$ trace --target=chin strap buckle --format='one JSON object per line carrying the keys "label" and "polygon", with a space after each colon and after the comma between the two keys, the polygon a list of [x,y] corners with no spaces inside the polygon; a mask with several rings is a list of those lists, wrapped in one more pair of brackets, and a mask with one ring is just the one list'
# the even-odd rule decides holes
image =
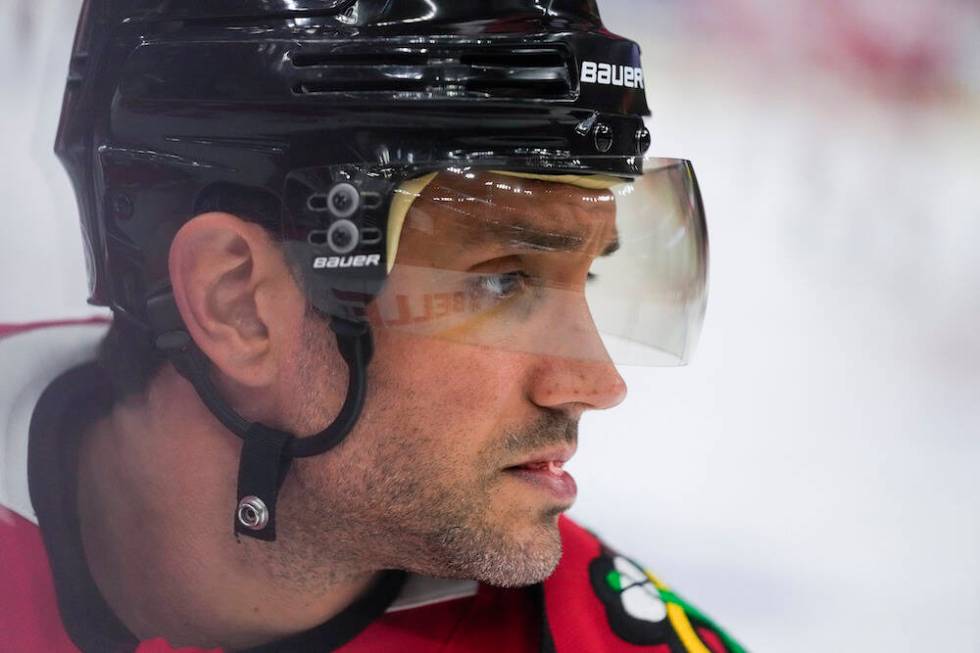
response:
{"label": "chin strap buckle", "polygon": [[288,444],[294,436],[254,422],[244,435],[239,467],[237,494],[238,501],[235,513],[234,529],[236,534],[241,534],[267,541],[276,541],[276,511],[279,491],[288,471],[292,460],[287,451]]}

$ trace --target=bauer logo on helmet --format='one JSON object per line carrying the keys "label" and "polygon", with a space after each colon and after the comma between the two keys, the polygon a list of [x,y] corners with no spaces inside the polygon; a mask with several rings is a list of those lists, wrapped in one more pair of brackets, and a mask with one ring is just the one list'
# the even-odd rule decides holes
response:
{"label": "bauer logo on helmet", "polygon": [[581,71],[581,82],[595,84],[641,89],[645,88],[642,68],[589,61],[583,61]]}
{"label": "bauer logo on helmet", "polygon": [[313,269],[323,269],[346,268],[352,267],[357,268],[371,267],[380,266],[381,256],[375,255],[340,256],[320,257],[314,258],[313,265]]}

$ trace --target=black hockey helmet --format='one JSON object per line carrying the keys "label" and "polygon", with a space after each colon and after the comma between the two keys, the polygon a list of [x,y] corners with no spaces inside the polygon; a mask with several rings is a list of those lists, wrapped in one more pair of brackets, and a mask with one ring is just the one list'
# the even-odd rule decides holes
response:
{"label": "black hockey helmet", "polygon": [[[636,343],[654,346],[674,362],[683,361],[693,347],[704,309],[707,256],[703,213],[692,168],[687,161],[644,158],[651,143],[639,46],[604,29],[594,0],[208,0],[85,0],[73,51],[56,149],[71,177],[79,203],[89,271],[91,304],[110,306],[116,318],[142,326],[194,386],[213,413],[244,441],[235,529],[265,539],[275,538],[275,497],[291,457],[319,454],[337,445],[355,424],[365,395],[372,327],[411,328],[425,335],[500,343],[501,337],[459,327],[483,309],[466,300],[464,310],[399,321],[378,299],[394,266],[406,214],[414,199],[423,195],[473,208],[455,212],[461,228],[477,229],[523,210],[513,196],[531,202],[552,186],[580,189],[586,201],[616,204],[618,231],[615,247],[636,257],[608,263],[602,291],[589,289],[600,304],[596,321],[607,319],[627,358],[637,356]],[[262,224],[283,240],[288,257],[300,271],[312,305],[329,318],[350,371],[349,395],[335,423],[316,436],[300,438],[243,420],[223,401],[207,376],[207,361],[185,331],[170,290],[167,263],[171,239],[187,220],[208,210],[223,210]],[[514,345],[557,356],[585,351],[577,344],[551,349],[562,340],[553,334]],[[436,289],[453,287],[460,273],[428,270],[422,277]],[[556,293],[582,294],[580,289],[544,284]],[[630,223],[642,226],[635,237],[626,233]]]}

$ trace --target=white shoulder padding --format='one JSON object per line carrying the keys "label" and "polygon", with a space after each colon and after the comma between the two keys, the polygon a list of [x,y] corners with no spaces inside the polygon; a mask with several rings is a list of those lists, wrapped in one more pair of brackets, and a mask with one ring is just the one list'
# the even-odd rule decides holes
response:
{"label": "white shoulder padding", "polygon": [[395,602],[387,609],[388,613],[411,609],[442,602],[476,595],[479,586],[478,582],[471,580],[464,580],[442,579],[423,576],[413,574],[409,576]]}
{"label": "white shoulder padding", "polygon": [[34,409],[43,392],[54,379],[75,366],[94,360],[98,345],[108,329],[108,325],[100,323],[81,324],[39,328],[0,338],[0,436],[0,505],[35,523],[37,519],[30,500],[27,471],[29,428]]}

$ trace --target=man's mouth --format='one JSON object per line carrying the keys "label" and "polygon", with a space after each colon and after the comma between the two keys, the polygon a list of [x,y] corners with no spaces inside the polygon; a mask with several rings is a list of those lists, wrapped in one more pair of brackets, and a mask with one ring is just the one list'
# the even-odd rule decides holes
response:
{"label": "man's mouth", "polygon": [[521,460],[506,469],[521,469],[526,468],[541,471],[546,469],[560,474],[563,466],[566,462],[570,460],[575,453],[577,447],[573,444],[570,445],[559,445],[544,449],[540,449],[527,455]]}
{"label": "man's mouth", "polygon": [[552,460],[550,461],[546,461],[532,462],[508,468],[514,470],[523,470],[546,471],[559,477],[563,472],[564,461],[558,460]]}
{"label": "man's mouth", "polygon": [[565,463],[575,451],[566,449],[549,453],[541,456],[535,456],[532,460],[508,467],[504,471],[509,475],[517,480],[549,495],[552,499],[556,499],[567,507],[571,506],[577,494],[577,487],[574,479],[564,468]]}

